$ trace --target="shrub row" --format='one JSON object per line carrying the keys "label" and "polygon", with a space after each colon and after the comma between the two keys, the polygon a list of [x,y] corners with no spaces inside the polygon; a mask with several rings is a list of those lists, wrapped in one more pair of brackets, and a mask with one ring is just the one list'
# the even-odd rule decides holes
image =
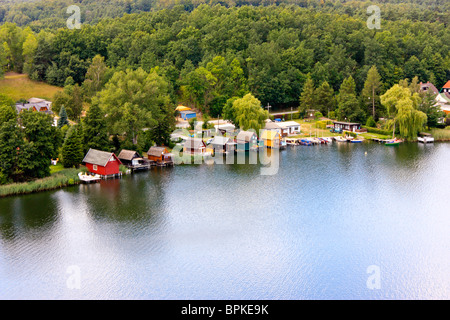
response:
{"label": "shrub row", "polygon": [[362,126],[362,128],[366,128],[368,132],[369,133],[373,133],[387,135],[392,135],[392,131],[385,130],[371,127],[366,126]]}

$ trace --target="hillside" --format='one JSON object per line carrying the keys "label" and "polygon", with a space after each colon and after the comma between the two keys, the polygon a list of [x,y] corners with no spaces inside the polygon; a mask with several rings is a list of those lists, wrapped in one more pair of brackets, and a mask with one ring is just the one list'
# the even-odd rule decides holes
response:
{"label": "hillside", "polygon": [[28,75],[10,72],[6,74],[4,78],[0,80],[0,92],[7,95],[16,101],[22,99],[28,99],[32,97],[37,97],[52,100],[54,94],[63,89],[56,86],[54,86],[41,82],[33,81],[29,79]]}

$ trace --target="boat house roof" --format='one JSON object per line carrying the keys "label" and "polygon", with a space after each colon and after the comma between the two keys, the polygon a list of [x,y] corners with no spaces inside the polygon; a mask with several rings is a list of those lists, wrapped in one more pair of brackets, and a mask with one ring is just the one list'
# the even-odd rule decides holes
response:
{"label": "boat house roof", "polygon": [[251,131],[240,131],[237,136],[236,139],[237,142],[242,143],[250,142],[255,136],[256,138],[256,133]]}
{"label": "boat house roof", "polygon": [[130,161],[136,158],[141,158],[141,157],[138,152],[130,150],[126,150],[124,149],[119,153],[118,158],[121,160],[125,160]]}
{"label": "boat house roof", "polygon": [[82,162],[84,163],[88,163],[101,166],[106,166],[111,158],[111,157],[115,157],[120,163],[120,161],[118,158],[114,153],[102,151],[94,149],[89,149],[89,150],[86,155]]}

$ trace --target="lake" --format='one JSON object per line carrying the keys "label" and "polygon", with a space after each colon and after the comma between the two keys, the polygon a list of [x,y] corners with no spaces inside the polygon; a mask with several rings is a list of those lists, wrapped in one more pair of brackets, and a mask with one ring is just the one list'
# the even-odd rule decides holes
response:
{"label": "lake", "polygon": [[289,147],[279,153],[279,171],[273,175],[260,175],[261,164],[182,165],[171,168],[159,168],[91,185],[82,185],[49,192],[0,199],[0,299],[450,299],[450,143],[438,143],[431,145],[411,144],[389,147],[373,143],[355,144],[335,144],[330,145]]}

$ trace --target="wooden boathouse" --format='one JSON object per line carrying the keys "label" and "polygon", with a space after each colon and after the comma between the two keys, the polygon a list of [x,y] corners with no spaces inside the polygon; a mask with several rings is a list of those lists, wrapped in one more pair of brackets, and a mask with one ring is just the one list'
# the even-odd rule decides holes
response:
{"label": "wooden boathouse", "polygon": [[136,151],[123,149],[119,154],[118,158],[122,163],[124,165],[133,171],[140,170],[145,170],[150,168],[151,164],[147,159],[145,159],[137,152]]}
{"label": "wooden boathouse", "polygon": [[173,164],[172,154],[168,152],[167,148],[163,146],[159,147],[157,146],[153,146],[148,150],[147,155],[148,160],[157,165],[158,166],[172,166]]}

